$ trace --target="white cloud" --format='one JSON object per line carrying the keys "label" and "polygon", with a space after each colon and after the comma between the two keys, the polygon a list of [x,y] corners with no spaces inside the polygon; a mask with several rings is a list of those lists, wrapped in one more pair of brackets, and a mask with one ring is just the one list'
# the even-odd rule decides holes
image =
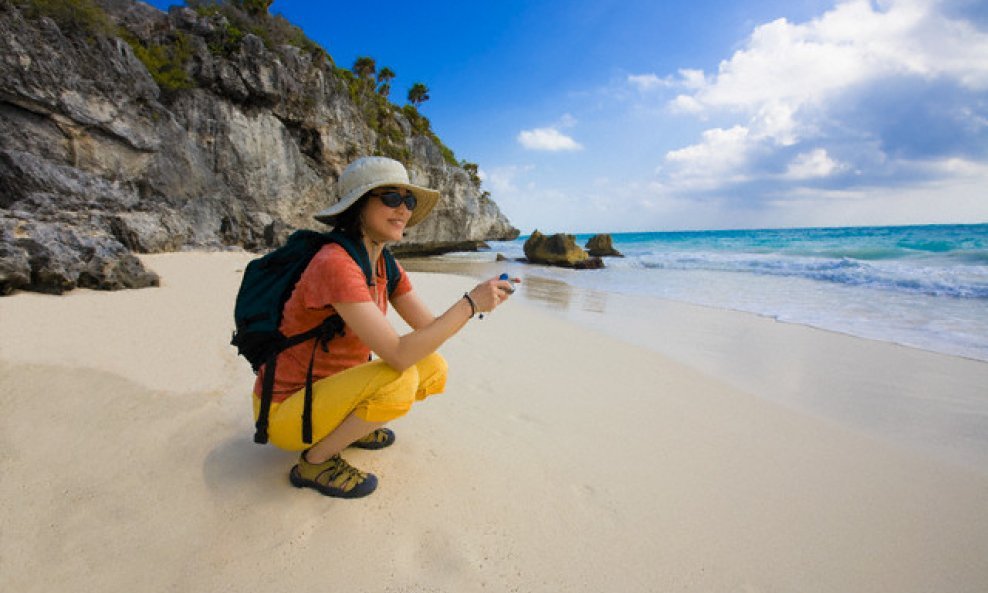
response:
{"label": "white cloud", "polygon": [[884,11],[867,0],[843,2],[817,19],[804,24],[796,24],[780,19],[756,28],[744,48],[720,64],[717,74],[708,79],[690,74],[696,92],[674,100],[675,105],[689,104],[707,109],[730,109],[752,114],[762,111],[766,105],[783,105],[793,114],[806,107],[822,106],[829,98],[854,86],[889,76],[912,74],[928,78],[947,77],[975,90],[988,90],[988,35],[961,21],[953,21],[934,12],[937,2],[929,0],[889,0]]}
{"label": "white cloud", "polygon": [[582,146],[572,138],[564,134],[552,126],[521,131],[517,137],[518,142],[525,148],[531,150],[554,151],[572,151],[582,149]]}
{"label": "white cloud", "polygon": [[[901,159],[939,159],[949,155],[983,160],[987,130],[984,104],[988,99],[988,34],[963,21],[952,19],[938,12],[944,4],[938,0],[849,0],[806,23],[792,23],[782,18],[755,28],[744,47],[722,62],[714,74],[681,69],[679,84],[687,89],[666,104],[675,113],[718,119],[722,127],[705,131],[698,144],[667,152],[661,174],[670,190],[729,190],[733,184],[763,180],[779,182],[831,178],[841,171],[856,170],[861,177],[845,183],[876,183],[884,176],[886,184],[896,172],[911,171],[900,164]],[[927,176],[950,175],[937,168],[920,168]]]}
{"label": "white cloud", "polygon": [[702,70],[690,69],[680,69],[679,73],[681,77],[681,84],[689,89],[698,89],[702,87],[706,84],[706,76]]}
{"label": "white cloud", "polygon": [[792,106],[782,101],[774,101],[763,104],[750,120],[752,126],[759,138],[763,138],[780,146],[790,146],[798,142],[805,129],[797,120]]}
{"label": "white cloud", "polygon": [[662,78],[654,73],[639,74],[627,76],[627,83],[640,91],[648,91],[659,88],[676,87],[681,87],[687,89],[698,89],[702,87],[706,84],[706,76],[702,70],[690,69],[680,69],[678,79],[672,77]]}
{"label": "white cloud", "polygon": [[[955,177],[933,180],[904,187],[869,186],[835,190],[801,189],[793,190],[766,203],[766,221],[773,226],[839,226],[909,224],[945,224],[963,222],[983,222],[988,220],[988,201],[984,197],[984,188],[988,186],[988,166],[968,163],[965,167],[965,174]],[[942,166],[950,167],[958,164],[943,162]]]}
{"label": "white cloud", "polygon": [[838,171],[842,168],[840,164],[830,158],[825,149],[819,148],[806,153],[802,153],[798,155],[790,162],[785,175],[786,178],[797,180],[802,180],[827,177]]}
{"label": "white cloud", "polygon": [[749,130],[742,126],[735,126],[729,129],[716,128],[704,131],[701,143],[668,152],[665,157],[668,167],[664,170],[675,186],[684,189],[708,189],[729,180],[736,182],[743,181],[743,172],[754,144]]}
{"label": "white cloud", "polygon": [[701,114],[704,110],[704,106],[699,100],[692,96],[688,95],[680,95],[670,101],[669,106],[670,110],[674,113]]}
{"label": "white cloud", "polygon": [[646,91],[665,86],[667,86],[668,83],[653,73],[647,73],[649,74],[635,75],[628,75],[627,82],[632,86],[641,91]]}
{"label": "white cloud", "polygon": [[517,186],[517,179],[523,175],[534,170],[534,166],[530,165],[506,165],[487,169],[482,169],[478,171],[478,175],[487,188],[496,196],[500,194],[516,194],[520,192]]}

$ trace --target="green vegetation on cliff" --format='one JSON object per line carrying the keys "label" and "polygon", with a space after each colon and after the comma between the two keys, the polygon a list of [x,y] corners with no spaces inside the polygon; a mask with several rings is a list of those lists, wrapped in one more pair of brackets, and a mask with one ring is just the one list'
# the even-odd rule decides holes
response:
{"label": "green vegetation on cliff", "polygon": [[111,36],[115,34],[116,28],[112,21],[101,8],[92,0],[13,0],[13,4],[18,7],[27,18],[34,19],[44,17],[51,18],[64,33],[72,32],[81,33],[91,38],[97,36]]}
{"label": "green vegetation on cliff", "polygon": [[214,17],[215,30],[207,40],[210,49],[215,55],[229,56],[236,52],[245,35],[252,34],[260,38],[268,49],[273,50],[282,45],[290,45],[324,58],[326,53],[319,45],[307,38],[302,30],[288,21],[283,16],[268,14],[271,0],[187,0],[186,4],[201,16],[209,18]]}
{"label": "green vegetation on cliff", "polygon": [[187,35],[178,30],[170,43],[162,44],[144,44],[128,32],[123,31],[120,36],[129,43],[135,55],[145,66],[159,87],[166,91],[174,91],[191,88],[196,85],[186,70],[186,66],[191,59],[193,54],[191,43]]}

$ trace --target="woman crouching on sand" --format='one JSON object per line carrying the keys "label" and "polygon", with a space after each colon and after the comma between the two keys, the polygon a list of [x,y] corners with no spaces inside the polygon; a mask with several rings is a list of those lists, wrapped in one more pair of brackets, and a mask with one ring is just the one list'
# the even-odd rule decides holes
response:
{"label": "woman crouching on sand", "polygon": [[[403,268],[393,293],[387,295],[385,244],[401,240],[404,230],[422,222],[440,198],[437,191],[410,184],[403,164],[383,157],[365,157],[352,162],[339,177],[339,201],[314,216],[365,249],[379,281],[369,286],[362,268],[339,243],[324,244],[308,265],[285,304],[280,329],[287,337],[311,328],[337,313],[345,323],[344,333],[332,339],[326,348],[313,348],[311,340],[285,350],[276,361],[267,433],[271,443],[283,449],[303,452],[290,473],[291,483],[297,487],[310,487],[328,496],[351,498],[369,495],[377,486],[377,477],[353,467],[339,455],[349,445],[374,450],[392,445],[396,435],[382,425],[405,414],[415,401],[444,391],[448,365],[436,350],[478,313],[491,311],[511,295],[511,281],[489,279],[462,296],[443,315],[435,317],[415,292]],[[312,371],[311,425],[313,446],[309,447],[302,440],[302,416],[310,358]],[[388,300],[413,331],[400,336],[385,318]],[[260,409],[265,367],[260,368],[254,390],[255,419]],[[368,362],[372,351],[379,359]]]}

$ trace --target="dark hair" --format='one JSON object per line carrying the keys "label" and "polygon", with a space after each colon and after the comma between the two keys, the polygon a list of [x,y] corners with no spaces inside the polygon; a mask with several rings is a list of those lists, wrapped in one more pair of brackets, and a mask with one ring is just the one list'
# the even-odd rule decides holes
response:
{"label": "dark hair", "polygon": [[337,216],[334,226],[334,230],[338,230],[350,238],[356,240],[362,239],[363,235],[361,228],[361,223],[360,216],[369,198],[369,191]]}

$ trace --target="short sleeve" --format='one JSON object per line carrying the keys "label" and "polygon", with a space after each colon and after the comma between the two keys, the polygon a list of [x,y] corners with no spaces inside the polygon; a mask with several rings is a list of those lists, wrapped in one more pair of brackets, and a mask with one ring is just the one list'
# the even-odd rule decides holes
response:
{"label": "short sleeve", "polygon": [[374,301],[361,268],[349,255],[344,248],[336,244],[327,244],[315,255],[303,274],[298,285],[302,305],[308,309],[323,309],[329,307],[332,303],[347,302],[353,303]]}
{"label": "short sleeve", "polygon": [[400,271],[400,279],[394,291],[389,298],[397,298],[412,291],[413,287],[408,275],[403,267],[402,267],[399,262],[398,267]]}

